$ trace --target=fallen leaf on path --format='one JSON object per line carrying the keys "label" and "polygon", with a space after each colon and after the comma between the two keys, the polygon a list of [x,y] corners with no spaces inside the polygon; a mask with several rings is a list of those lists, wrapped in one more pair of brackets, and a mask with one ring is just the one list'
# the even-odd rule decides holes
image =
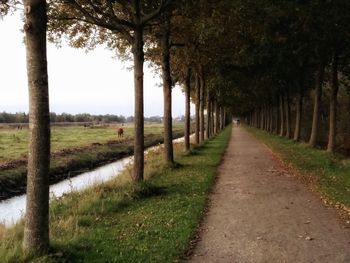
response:
{"label": "fallen leaf on path", "polygon": [[304,238],[306,239],[304,240],[310,241],[315,239],[309,236],[308,236]]}

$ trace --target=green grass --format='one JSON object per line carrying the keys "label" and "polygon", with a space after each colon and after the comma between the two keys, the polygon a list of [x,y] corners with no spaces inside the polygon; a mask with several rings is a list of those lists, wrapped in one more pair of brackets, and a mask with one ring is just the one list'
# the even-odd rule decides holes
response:
{"label": "green grass", "polygon": [[248,128],[246,129],[267,145],[286,163],[296,170],[301,177],[312,183],[325,199],[329,202],[337,205],[341,204],[350,207],[350,160],[338,154],[332,154],[323,150],[311,148],[305,143],[296,142],[282,137],[271,135],[263,131],[252,128]]}
{"label": "green grass", "polygon": [[[133,154],[133,133],[134,131],[132,126],[124,126],[125,134],[123,138],[117,138],[115,133],[116,129],[115,125],[112,126],[97,126],[93,128],[76,127],[53,127],[52,131],[53,135],[52,137],[53,153],[51,157],[50,172],[50,182],[54,183],[70,176],[84,172],[103,163],[118,159]],[[2,193],[1,198],[12,196],[15,193],[23,193],[25,190],[26,174],[26,158],[22,159],[17,159],[18,163],[12,167],[6,168],[0,170],[0,189]],[[147,124],[145,127],[145,138],[144,136],[145,147],[153,146],[163,141],[163,126],[160,124]],[[6,139],[3,145],[7,150],[6,155],[9,160],[17,161],[11,157],[23,155],[18,149],[27,147],[22,138],[20,142],[9,142],[11,136],[7,135]],[[178,137],[183,135],[183,123],[177,123],[173,128],[173,136]],[[2,129],[2,134],[16,133],[28,136],[28,131],[18,130],[8,130]],[[15,145],[11,148],[11,143]]]}
{"label": "green grass", "polygon": [[231,129],[227,128],[223,133],[187,154],[182,153],[184,146],[175,144],[177,166],[171,168],[163,164],[161,150],[148,154],[145,167],[146,181],[142,184],[136,186],[130,183],[129,169],[121,176],[108,183],[83,192],[70,194],[52,203],[50,215],[51,239],[52,250],[48,256],[36,258],[25,258],[21,251],[21,242],[23,227],[22,223],[9,230],[0,232],[2,239],[0,246],[0,258],[5,262],[49,262],[53,263],[62,262],[178,262],[188,248],[191,240],[205,209],[209,193],[215,180],[216,169],[222,157],[230,136]]}
{"label": "green grass", "polygon": [[[104,126],[85,127],[81,126],[52,127],[51,132],[51,150],[56,151],[68,148],[71,148],[88,146],[94,143],[105,143],[109,141],[117,139],[116,130],[120,125],[108,125]],[[15,129],[4,129],[0,129],[0,163],[3,162],[16,159],[23,158],[27,155],[28,151],[29,135],[28,129],[19,130]],[[163,130],[162,124],[145,124],[145,134],[161,134]],[[133,137],[134,130],[132,125],[126,125],[124,128],[124,138]],[[183,128],[183,124],[173,124],[174,130],[179,130]]]}

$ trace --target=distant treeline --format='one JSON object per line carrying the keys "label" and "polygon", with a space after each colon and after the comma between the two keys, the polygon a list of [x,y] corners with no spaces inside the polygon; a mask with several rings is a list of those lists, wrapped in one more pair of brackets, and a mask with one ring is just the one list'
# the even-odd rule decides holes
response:
{"label": "distant treeline", "polygon": [[[51,112],[50,117],[51,122],[59,123],[62,122],[91,122],[106,123],[115,122],[122,123],[133,122],[134,118],[133,116],[126,117],[122,115],[109,115],[111,114],[103,115],[92,115],[87,113],[77,114],[72,114],[66,113],[58,114]],[[0,115],[0,123],[29,123],[29,114],[22,112],[13,113],[1,112]],[[150,117],[145,117],[145,122],[155,122],[159,123],[162,122],[162,117],[158,116],[154,116]]]}

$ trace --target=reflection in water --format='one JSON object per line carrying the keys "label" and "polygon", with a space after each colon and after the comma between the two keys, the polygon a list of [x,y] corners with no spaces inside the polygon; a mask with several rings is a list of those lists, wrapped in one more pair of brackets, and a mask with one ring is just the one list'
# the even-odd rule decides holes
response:
{"label": "reflection in water", "polygon": [[[133,157],[128,157],[109,164],[100,167],[95,170],[89,172],[83,173],[75,177],[68,179],[62,181],[56,184],[50,186],[50,197],[51,199],[60,197],[66,193],[82,190],[92,186],[96,184],[99,184],[107,181],[114,177],[118,176],[125,166],[132,161]],[[20,195],[0,202],[0,222],[6,226],[10,226],[18,221],[24,215],[26,204],[26,195]]]}

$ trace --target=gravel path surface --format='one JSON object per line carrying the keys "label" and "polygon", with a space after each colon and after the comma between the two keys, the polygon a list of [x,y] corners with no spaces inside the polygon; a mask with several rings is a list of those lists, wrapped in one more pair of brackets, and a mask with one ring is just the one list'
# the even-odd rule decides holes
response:
{"label": "gravel path surface", "polygon": [[279,160],[276,160],[266,146],[258,141],[241,127],[234,127],[230,143],[221,166],[219,167],[217,183],[211,196],[210,206],[200,231],[200,238],[193,252],[190,262],[312,262],[319,262],[332,263],[345,262],[350,263],[350,224],[346,225],[339,217],[337,211],[324,205],[318,196],[312,192],[292,175],[284,169]]}

